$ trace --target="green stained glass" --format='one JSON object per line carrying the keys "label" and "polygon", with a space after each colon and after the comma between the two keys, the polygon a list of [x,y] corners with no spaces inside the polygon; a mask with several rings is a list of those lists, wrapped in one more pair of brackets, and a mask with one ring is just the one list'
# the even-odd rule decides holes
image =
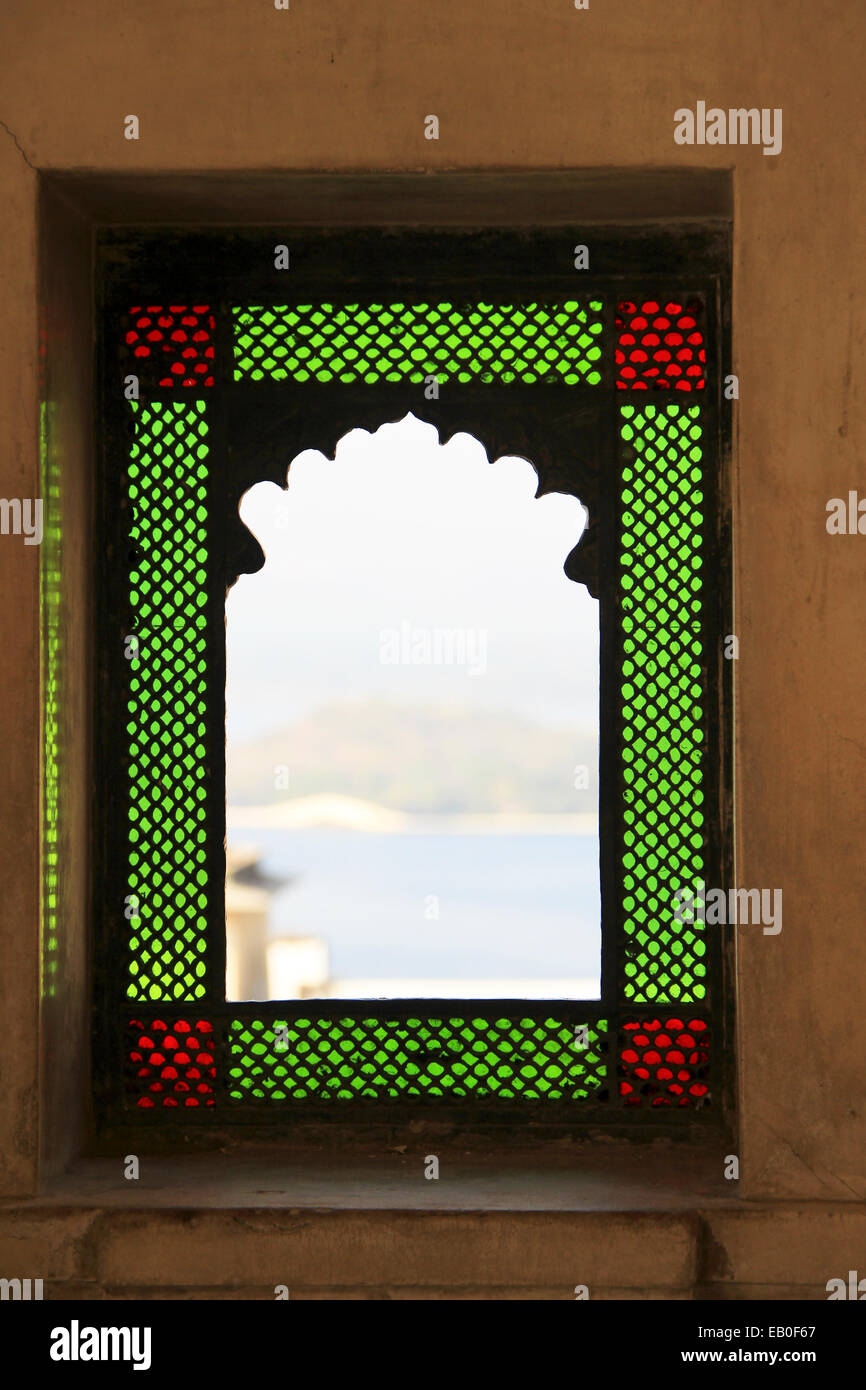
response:
{"label": "green stained glass", "polygon": [[400,304],[335,306],[326,304],[268,308],[260,306],[234,309],[234,380],[261,379],[329,382],[423,382],[427,375],[463,383],[476,381],[536,383],[540,381],[596,385],[601,382],[602,336],[602,303],[596,299],[584,303],[505,305]]}
{"label": "green stained glass", "polygon": [[127,914],[130,924],[129,998],[138,1001],[193,1001],[204,996],[207,896],[206,851],[206,762],[207,634],[206,629],[208,428],[204,401],[133,403],[135,426],[128,467],[129,537],[134,553],[129,583],[134,627],[127,644],[131,667],[127,722],[129,762],[129,861]]}
{"label": "green stained glass", "polygon": [[606,1021],[577,1026],[560,1020],[462,1018],[385,1020],[365,1017],[321,1019],[311,1018],[231,1023],[229,1038],[229,1094],[233,1101],[247,1104],[329,1100],[422,1098],[433,1099],[487,1098],[506,1101],[585,1100],[599,1098],[607,1084]]}
{"label": "green stained glass", "polygon": [[60,820],[59,780],[61,744],[60,733],[61,695],[60,684],[63,576],[62,571],[62,538],[60,528],[61,477],[58,462],[53,424],[54,405],[43,401],[40,407],[40,457],[44,514],[40,572],[42,625],[41,672],[43,707],[42,752],[42,821],[43,843],[41,986],[43,997],[56,996],[59,951],[58,918]]}
{"label": "green stained glass", "polygon": [[704,709],[702,610],[704,583],[703,525],[705,512],[701,406],[674,402],[620,407],[622,451],[619,575],[622,628],[621,713],[622,833],[622,912],[626,939],[624,998],[633,1004],[696,1003],[706,995],[705,926],[674,920],[675,894],[682,888],[692,892],[705,873],[703,787]]}

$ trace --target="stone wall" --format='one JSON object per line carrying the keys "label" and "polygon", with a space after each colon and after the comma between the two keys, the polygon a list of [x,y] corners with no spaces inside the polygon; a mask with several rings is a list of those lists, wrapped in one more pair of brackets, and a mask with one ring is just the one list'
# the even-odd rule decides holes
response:
{"label": "stone wall", "polygon": [[[222,214],[244,208],[238,175],[313,172],[731,169],[735,200],[734,369],[741,385],[735,417],[736,713],[738,882],[784,889],[784,929],[779,936],[741,933],[738,969],[741,1199],[758,1207],[717,1218],[729,1263],[706,1275],[692,1203],[681,1230],[667,1218],[672,1256],[664,1287],[690,1291],[708,1276],[720,1285],[802,1286],[830,1254],[810,1232],[833,1228],[836,1254],[862,1265],[866,1148],[863,890],[866,876],[859,834],[866,815],[866,650],[862,641],[866,540],[826,534],[825,503],[859,485],[863,463],[863,122],[859,119],[866,14],[858,0],[842,0],[828,13],[806,0],[749,0],[662,9],[634,0],[576,10],[567,0],[438,0],[438,4],[297,0],[284,12],[265,0],[234,7],[208,0],[176,6],[145,0],[120,12],[107,0],[74,0],[60,9],[7,0],[0,15],[0,147],[2,275],[0,329],[0,493],[6,497],[40,496],[40,402],[45,403],[43,457],[59,462],[64,496],[63,759],[58,992],[40,996],[40,849],[39,550],[5,536],[0,544],[3,639],[0,649],[0,842],[3,1053],[0,1057],[1,1193],[27,1200],[82,1147],[88,1082],[78,1062],[86,1035],[87,785],[86,575],[92,445],[88,377],[88,219],[136,217],[172,186],[192,217],[202,180],[235,179]],[[148,1226],[146,1275],[123,1252],[136,1222],[44,1210],[33,1225],[81,1287],[158,1286],[171,1231]],[[702,100],[713,106],[782,108],[783,148],[675,145],[674,112]],[[213,1227],[200,1215],[194,1250],[177,1278],[195,1288],[203,1277]],[[308,1273],[311,1287],[332,1282],[325,1235]],[[517,1283],[541,1290],[557,1280],[533,1261]],[[482,1258],[464,1276],[482,1291],[495,1281]],[[178,176],[142,199],[139,177]],[[271,1276],[240,1263],[236,1279],[246,1287]],[[124,116],[139,115],[140,140],[123,139]],[[424,140],[425,115],[439,116],[439,141]],[[103,176],[124,180],[99,208]],[[615,1264],[599,1272],[603,1284],[618,1284]],[[457,1277],[443,1253],[439,1282]],[[385,1267],[360,1279],[388,1285]]]}

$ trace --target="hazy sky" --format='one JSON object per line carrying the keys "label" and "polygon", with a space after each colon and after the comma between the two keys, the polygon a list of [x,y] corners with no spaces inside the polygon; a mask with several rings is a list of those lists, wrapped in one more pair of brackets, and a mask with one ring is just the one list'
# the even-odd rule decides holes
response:
{"label": "hazy sky", "polygon": [[[411,416],[372,435],[357,429],[341,440],[333,463],[310,449],[291,462],[287,493],[269,482],[256,485],[241,501],[241,516],[266,551],[267,565],[257,574],[240,577],[228,598],[228,733],[231,740],[277,729],[327,702],[381,696],[402,702],[430,702],[512,710],[540,721],[572,726],[597,724],[598,604],[561,569],[584,526],[585,512],[575,499],[556,494],[535,500],[536,474],[526,461],[503,457],[490,466],[482,445],[464,433],[440,448],[436,430]],[[460,630],[465,647],[461,664],[415,664],[400,657],[424,655],[424,641],[434,644],[436,630]]]}

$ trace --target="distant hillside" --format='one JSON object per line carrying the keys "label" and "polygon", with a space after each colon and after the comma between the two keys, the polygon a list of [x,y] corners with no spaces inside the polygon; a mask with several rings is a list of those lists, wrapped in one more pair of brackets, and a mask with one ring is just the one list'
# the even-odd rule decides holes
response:
{"label": "distant hillside", "polygon": [[[428,814],[487,813],[551,813],[593,811],[597,808],[597,741],[595,731],[551,729],[512,714],[494,714],[432,706],[399,705],[380,700],[327,705],[281,732],[228,748],[227,791],[230,805],[262,805],[291,798],[326,794],[360,798],[397,811]],[[575,766],[585,764],[589,769],[589,789],[575,790]]]}

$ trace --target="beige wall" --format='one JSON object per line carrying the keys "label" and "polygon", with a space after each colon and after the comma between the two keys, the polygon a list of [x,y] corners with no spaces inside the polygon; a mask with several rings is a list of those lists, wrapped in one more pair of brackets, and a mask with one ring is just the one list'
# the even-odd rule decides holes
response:
{"label": "beige wall", "polygon": [[[717,5],[664,5],[647,0],[593,0],[585,13],[566,0],[402,0],[293,0],[287,13],[265,0],[114,3],[86,0],[48,7],[7,0],[0,15],[0,139],[2,294],[0,345],[0,495],[38,494],[37,180],[33,170],[110,172],[734,167],[735,204],[736,493],[738,792],[739,883],[784,889],[784,929],[779,937],[743,933],[740,954],[741,1145],[746,1196],[866,1198],[864,860],[861,827],[866,819],[866,659],[862,637],[866,539],[826,536],[825,502],[863,481],[863,185],[862,53],[866,19],[861,0],[821,6],[807,0],[733,0]],[[32,1191],[36,1172],[38,881],[37,551],[3,539],[0,548],[4,638],[0,646],[0,776],[4,1035],[0,1096],[6,1192]],[[785,149],[775,159],[754,148],[680,148],[673,143],[673,111],[701,99],[717,105],[783,107]],[[83,423],[70,419],[56,447],[79,457]],[[123,117],[140,116],[141,140],[122,139]],[[440,141],[423,140],[423,117],[440,116]]]}

